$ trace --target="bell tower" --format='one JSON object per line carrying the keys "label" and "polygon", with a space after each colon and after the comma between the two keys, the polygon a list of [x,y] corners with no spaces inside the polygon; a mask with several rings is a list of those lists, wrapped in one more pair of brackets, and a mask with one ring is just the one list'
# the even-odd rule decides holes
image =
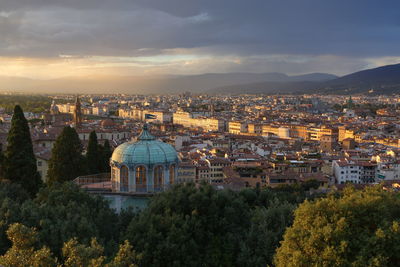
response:
{"label": "bell tower", "polygon": [[74,119],[75,127],[80,127],[82,123],[82,116],[81,105],[80,100],[78,95],[77,94],[76,98],[74,114],[73,114]]}

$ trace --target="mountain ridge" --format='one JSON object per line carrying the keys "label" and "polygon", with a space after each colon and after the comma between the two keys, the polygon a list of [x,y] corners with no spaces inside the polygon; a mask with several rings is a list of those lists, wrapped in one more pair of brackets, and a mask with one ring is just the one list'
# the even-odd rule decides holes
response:
{"label": "mountain ridge", "polygon": [[196,75],[170,76],[164,75],[142,76],[122,76],[110,75],[75,77],[64,77],[55,79],[41,80],[37,80],[29,78],[12,77],[6,76],[0,77],[0,90],[4,91],[8,91],[12,90],[20,92],[51,93],[78,93],[84,90],[90,93],[112,92],[119,93],[136,93],[140,94],[159,93],[177,93],[186,91],[199,92],[206,92],[213,88],[247,83],[262,82],[287,82],[298,81],[306,79],[319,81],[333,79],[338,76],[322,73],[314,73],[290,76],[282,73],[254,73],[236,72],[234,73],[208,73]]}
{"label": "mountain ridge", "polygon": [[217,91],[223,93],[238,93],[241,91],[248,93],[316,93],[335,94],[363,94],[367,93],[382,94],[387,94],[400,93],[400,64],[392,64],[370,69],[358,71],[347,75],[326,81],[320,81],[308,82],[304,81],[300,82],[285,82],[279,83],[269,82],[253,83],[221,87],[213,89],[209,91]]}

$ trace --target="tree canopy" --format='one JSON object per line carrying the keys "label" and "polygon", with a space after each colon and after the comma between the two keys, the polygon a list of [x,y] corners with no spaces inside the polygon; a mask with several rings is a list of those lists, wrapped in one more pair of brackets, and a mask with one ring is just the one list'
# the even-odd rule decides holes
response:
{"label": "tree canopy", "polygon": [[[178,184],[167,191],[153,196],[147,208],[137,213],[125,209],[119,214],[110,208],[106,198],[89,194],[72,183],[55,183],[51,186],[44,186],[33,199],[28,198],[26,190],[18,183],[0,182],[0,255],[0,263],[9,266],[54,266],[58,264],[64,266],[105,266],[109,267],[136,266],[335,266],[396,266],[400,259],[400,202],[399,193],[378,187],[371,187],[358,191],[350,187],[341,193],[307,196],[306,189],[312,187],[313,183],[303,186],[285,186],[274,188],[245,189],[241,191],[217,190],[210,185]],[[16,264],[31,261],[31,265]]]}
{"label": "tree canopy", "polygon": [[19,223],[15,223],[10,226],[7,231],[7,236],[12,243],[12,247],[2,256],[0,256],[0,263],[6,266],[21,267],[26,267],[30,266],[35,267],[50,267],[55,266],[56,262],[52,256],[50,251],[47,247],[43,247],[39,249],[34,248],[36,247],[38,242],[37,231],[33,228],[29,228]]}
{"label": "tree canopy", "polygon": [[81,244],[89,244],[94,237],[104,248],[104,256],[108,257],[113,254],[118,250],[118,244],[125,240],[123,233],[134,216],[133,212],[128,210],[117,214],[114,210],[110,208],[108,202],[103,197],[90,195],[82,190],[77,186],[71,183],[55,184],[51,187],[46,187],[42,188],[34,199],[27,199],[22,196],[27,193],[18,185],[12,184],[0,183],[0,254],[5,253],[10,248],[11,244],[6,234],[8,227],[14,223],[20,223],[28,227],[33,227],[37,230],[38,244],[49,248],[53,255],[61,257],[63,244],[74,238]]}
{"label": "tree canopy", "polygon": [[102,163],[102,153],[99,153],[99,145],[97,140],[97,136],[95,131],[92,131],[89,136],[88,147],[87,146],[86,159],[89,174],[95,174],[100,172],[100,166]]}
{"label": "tree canopy", "polygon": [[281,203],[278,196],[272,190],[258,191],[249,189],[240,193],[225,190],[221,191],[214,190],[210,185],[204,185],[198,188],[193,184],[187,185],[177,185],[171,190],[154,197],[148,208],[130,223],[125,236],[134,246],[137,252],[142,255],[139,266],[265,266],[271,263],[275,248],[281,239],[284,229],[291,223],[293,210],[295,205],[285,201]]}
{"label": "tree canopy", "polygon": [[51,157],[49,161],[49,166],[47,174],[49,183],[70,181],[81,175],[86,173],[85,160],[82,154],[82,145],[80,141],[79,137],[75,129],[68,126],[65,126],[61,134],[57,138],[52,151]]}
{"label": "tree canopy", "polygon": [[12,182],[20,184],[32,195],[35,195],[42,183],[40,176],[37,170],[37,162],[33,151],[33,147],[31,139],[29,125],[20,106],[16,105],[14,109],[14,113],[11,122],[11,127],[8,134],[7,141],[7,147],[4,154],[4,161],[2,165],[3,178]]}
{"label": "tree canopy", "polygon": [[281,246],[277,251],[275,262],[276,266],[396,266],[400,261],[400,199],[398,193],[383,190],[381,186],[357,190],[349,186],[341,197],[333,195],[313,201],[305,201],[295,212],[294,224],[286,231]]}
{"label": "tree canopy", "polygon": [[105,140],[104,144],[103,146],[99,145],[99,152],[101,156],[100,171],[101,172],[110,172],[110,162],[109,162],[112,155],[112,152],[110,144],[108,140]]}
{"label": "tree canopy", "polygon": [[92,238],[89,246],[79,243],[75,237],[64,243],[61,257],[55,257],[47,247],[37,248],[39,240],[36,228],[31,228],[19,223],[14,223],[7,229],[7,236],[12,243],[11,247],[4,255],[0,256],[0,264],[12,267],[57,267],[61,266],[70,267],[82,267],[86,266],[95,267],[137,267],[137,259],[139,258],[128,241],[121,244],[117,253],[114,258],[107,259],[104,255],[104,248],[97,242],[96,238]]}

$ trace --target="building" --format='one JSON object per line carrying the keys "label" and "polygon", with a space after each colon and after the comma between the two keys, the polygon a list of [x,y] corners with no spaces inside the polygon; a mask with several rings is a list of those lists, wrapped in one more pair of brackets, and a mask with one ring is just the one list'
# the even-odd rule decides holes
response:
{"label": "building", "polygon": [[53,99],[50,109],[50,113],[48,113],[43,115],[42,118],[46,124],[51,124],[59,122],[68,122],[72,120],[72,115],[69,113],[61,113],[58,106],[56,105],[54,100]]}
{"label": "building", "polygon": [[46,148],[40,147],[36,147],[34,151],[37,162],[37,170],[43,182],[46,182],[47,177],[48,167],[49,161],[51,157],[51,150]]}
{"label": "building", "polygon": [[163,191],[176,182],[177,170],[179,161],[176,150],[170,145],[157,140],[154,136],[149,133],[147,124],[144,125],[143,129],[136,142],[127,142],[117,147],[114,151],[110,160],[111,170],[111,176],[112,192],[150,193]]}
{"label": "building", "polygon": [[247,123],[240,121],[230,121],[228,125],[228,129],[229,133],[236,134],[247,133],[248,131],[248,127]]}
{"label": "building", "polygon": [[322,135],[320,141],[320,150],[324,152],[333,152],[335,149],[335,145],[336,147],[337,140],[336,136],[328,135]]}
{"label": "building", "polygon": [[346,159],[336,160],[332,162],[333,172],[336,179],[336,183],[340,184],[351,183],[357,184],[374,183],[376,179],[377,173],[377,164],[372,162],[366,161],[360,161]]}
{"label": "building", "polygon": [[178,111],[173,114],[173,122],[174,124],[178,124],[188,128],[201,128],[205,131],[218,131],[222,132],[225,131],[225,121],[221,119],[213,118],[198,116],[198,114],[195,114],[187,112]]}
{"label": "building", "polygon": [[355,137],[355,131],[351,129],[349,129],[344,126],[339,126],[338,131],[339,137],[338,141],[341,142],[346,139],[351,138],[349,139],[354,139]]}
{"label": "building", "polygon": [[102,116],[108,115],[110,111],[108,106],[106,105],[97,105],[92,108],[92,113],[93,115]]}
{"label": "building", "polygon": [[262,134],[262,124],[256,123],[249,123],[248,126],[248,133],[260,135]]}
{"label": "building", "polygon": [[350,138],[347,138],[342,140],[342,148],[345,150],[351,150],[355,149],[356,145],[356,143],[354,139]]}
{"label": "building", "polygon": [[281,127],[273,125],[264,124],[263,126],[262,124],[262,135],[265,136],[277,136],[277,137],[286,139],[290,138],[290,132],[289,128],[285,127]]}
{"label": "building", "polygon": [[205,161],[207,162],[209,169],[209,174],[210,182],[213,183],[222,183],[223,179],[223,168],[231,165],[231,163],[228,159],[213,157],[215,158],[206,159]]}
{"label": "building", "polygon": [[177,174],[177,182],[182,183],[195,182],[196,178],[196,167],[194,164],[188,163],[184,162],[186,163],[180,163],[179,166]]}
{"label": "building", "polygon": [[[158,110],[140,109],[139,108],[127,109],[120,108],[118,111],[118,115],[121,117],[125,118],[129,118],[140,121],[144,121],[156,123],[171,123],[172,121],[172,113],[167,111]],[[145,119],[146,115],[146,114],[151,114],[155,116],[153,119]]]}
{"label": "building", "polygon": [[82,116],[81,105],[79,97],[77,96],[76,98],[75,107],[73,115],[74,122],[76,127],[80,127],[82,123]]}

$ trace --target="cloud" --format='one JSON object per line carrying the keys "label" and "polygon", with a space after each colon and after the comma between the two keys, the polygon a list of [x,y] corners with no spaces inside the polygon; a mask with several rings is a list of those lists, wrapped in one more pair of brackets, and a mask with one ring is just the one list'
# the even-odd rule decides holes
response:
{"label": "cloud", "polygon": [[[195,62],[184,60],[186,69],[175,67],[182,72],[197,72],[211,67],[220,66],[222,70],[237,70],[260,71],[273,70],[291,73],[321,70],[339,73],[350,71],[400,57],[398,48],[400,44],[400,18],[397,13],[400,8],[400,2],[394,1],[355,0],[351,1],[339,0],[255,0],[251,1],[211,0],[113,0],[2,0],[0,7],[0,56],[6,57],[43,58],[55,58],[66,55],[77,58],[98,57],[112,58],[117,57],[131,58],[142,57],[152,57],[178,55],[196,55]],[[210,65],[208,58],[215,62]],[[166,65],[159,62],[161,68]]]}

